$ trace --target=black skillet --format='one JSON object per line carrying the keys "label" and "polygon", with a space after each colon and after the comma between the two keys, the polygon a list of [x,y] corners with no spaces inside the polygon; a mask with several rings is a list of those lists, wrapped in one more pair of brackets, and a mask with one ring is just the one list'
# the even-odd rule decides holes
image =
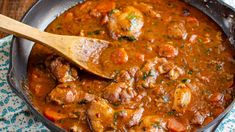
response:
{"label": "black skillet", "polygon": [[[56,126],[53,122],[52,122],[45,118],[42,114],[38,112],[36,106],[35,108],[30,100],[29,92],[24,82],[27,80],[27,65],[29,57],[33,44],[32,42],[14,37],[11,47],[10,66],[8,74],[8,81],[14,92],[25,101],[28,107],[33,114],[46,126],[52,131],[66,131]],[[229,39],[233,48],[235,47],[235,9],[234,9],[220,0],[183,0],[186,2],[200,10],[214,20],[223,30]],[[39,0],[25,15],[21,21],[25,23],[34,27],[44,30],[47,26],[50,23],[61,13],[78,3],[83,1],[81,0]],[[235,99],[225,111],[221,114],[214,120],[206,126],[197,131],[211,131],[215,129],[215,128],[224,117],[232,108],[235,104]]]}

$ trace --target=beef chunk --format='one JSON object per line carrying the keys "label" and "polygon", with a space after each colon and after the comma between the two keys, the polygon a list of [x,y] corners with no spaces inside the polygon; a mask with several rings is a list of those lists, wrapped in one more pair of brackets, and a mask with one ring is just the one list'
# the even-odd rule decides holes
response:
{"label": "beef chunk", "polygon": [[163,64],[158,66],[157,69],[160,74],[164,74],[169,72],[170,71],[174,68],[174,64],[169,62],[165,62],[167,63],[163,63]]}
{"label": "beef chunk", "polygon": [[192,120],[191,121],[192,124],[201,125],[202,125],[206,117],[207,117],[205,113],[200,113],[202,112],[197,111],[194,115]]}
{"label": "beef chunk", "polygon": [[184,22],[170,22],[167,29],[168,33],[167,31],[168,35],[167,33],[168,37],[169,37],[177,39],[186,39],[187,35],[187,33]]}
{"label": "beef chunk", "polygon": [[173,68],[169,71],[167,77],[168,75],[169,79],[174,80],[178,79],[179,77],[185,73],[184,70],[177,66],[173,66],[175,67]]}
{"label": "beef chunk", "polygon": [[114,115],[114,124],[117,125],[122,124],[126,126],[128,128],[132,127],[139,124],[141,120],[143,112],[144,112],[144,108],[139,108],[137,109],[124,109],[116,111]]}
{"label": "beef chunk", "polygon": [[116,81],[119,82],[130,82],[132,78],[133,79],[135,76],[135,75],[139,68],[137,67],[133,67],[128,70],[123,70],[119,72],[121,73],[118,73],[118,74],[115,78]]}
{"label": "beef chunk", "polygon": [[94,95],[89,94],[85,92],[79,87],[78,88],[75,82],[68,82],[66,83],[57,85],[56,88],[55,88],[49,93],[48,97],[48,101],[53,102],[54,102],[60,105],[72,103],[83,102],[89,102],[93,100],[94,99]]}
{"label": "beef chunk", "polygon": [[113,126],[114,118],[114,113],[115,113],[111,106],[106,101],[102,99],[97,99],[99,100],[93,100],[90,105],[90,106],[87,111],[87,113],[89,120],[89,124],[93,130],[93,131],[98,132],[102,132],[112,127]]}
{"label": "beef chunk", "polygon": [[157,58],[151,59],[153,60],[148,60],[138,72],[137,70],[136,77],[136,87],[139,88],[152,88],[156,82],[156,79],[159,73],[156,71],[155,66],[158,63],[159,59],[159,58],[155,57]]}
{"label": "beef chunk", "polygon": [[61,57],[53,56],[51,56],[47,58],[45,62],[46,65],[49,70],[58,81],[62,83],[66,82],[75,81],[77,78],[78,80],[78,74],[76,68],[73,67]]}
{"label": "beef chunk", "polygon": [[169,44],[164,44],[166,45],[161,45],[159,48],[159,55],[162,57],[171,58],[175,58],[178,54],[178,49],[173,46]]}
{"label": "beef chunk", "polygon": [[130,127],[134,126],[135,125],[139,124],[140,121],[142,117],[143,111],[144,113],[144,108],[140,108],[134,111],[130,111],[130,112],[129,116],[130,114],[129,120],[127,126]]}
{"label": "beef chunk", "polygon": [[129,103],[137,94],[133,88],[128,85],[128,83],[122,82],[118,83],[112,83],[108,86],[106,87],[106,91],[104,93],[104,98],[108,100],[112,103]]}

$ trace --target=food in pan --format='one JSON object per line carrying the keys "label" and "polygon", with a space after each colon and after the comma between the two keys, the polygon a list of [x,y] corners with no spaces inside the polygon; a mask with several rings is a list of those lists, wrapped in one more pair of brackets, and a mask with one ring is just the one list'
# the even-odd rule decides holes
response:
{"label": "food in pan", "polygon": [[66,130],[77,132],[84,131],[148,131],[193,131],[208,124],[224,111],[234,98],[234,84],[235,66],[234,53],[221,29],[209,18],[194,8],[178,0],[88,0],[83,3],[76,6],[70,9],[61,15],[49,25],[46,31],[58,34],[92,37],[106,40],[112,43],[99,57],[90,58],[90,63],[100,68],[105,71],[113,73],[113,79],[109,80],[103,79],[91,74],[76,67],[65,59],[54,52],[38,44],[34,46],[30,58],[28,70],[28,74],[29,88],[32,93],[32,97],[33,103],[47,118]]}

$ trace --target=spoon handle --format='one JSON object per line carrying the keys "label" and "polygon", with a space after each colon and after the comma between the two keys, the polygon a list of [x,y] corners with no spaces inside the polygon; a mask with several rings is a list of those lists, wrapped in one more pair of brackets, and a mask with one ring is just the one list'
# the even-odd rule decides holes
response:
{"label": "spoon handle", "polygon": [[19,22],[15,20],[5,16],[1,14],[0,15],[0,31],[10,34],[12,34],[18,37],[21,37],[32,41],[41,43],[46,44],[47,44],[47,37],[45,37],[49,35],[49,33],[43,32],[37,29],[20,22]]}

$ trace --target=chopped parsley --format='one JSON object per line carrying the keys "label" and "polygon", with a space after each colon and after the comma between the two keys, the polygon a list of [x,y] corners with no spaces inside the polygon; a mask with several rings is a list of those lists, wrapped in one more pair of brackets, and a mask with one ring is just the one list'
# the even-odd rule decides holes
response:
{"label": "chopped parsley", "polygon": [[136,38],[133,36],[122,36],[118,38],[119,41],[126,40],[131,42],[136,41]]}
{"label": "chopped parsley", "polygon": [[217,64],[216,67],[217,72],[218,71],[222,70],[223,66],[223,64]]}
{"label": "chopped parsley", "polygon": [[114,9],[109,12],[109,16],[111,16],[111,15],[119,12],[119,10],[118,9]]}
{"label": "chopped parsley", "polygon": [[132,12],[128,14],[127,19],[132,20],[133,19],[137,19],[137,17],[134,12]]}
{"label": "chopped parsley", "polygon": [[150,70],[148,73],[144,72],[143,75],[142,79],[145,80],[149,77],[153,77],[157,74],[156,73],[154,70]]}
{"label": "chopped parsley", "polygon": [[117,123],[119,112],[115,112],[114,115],[113,120],[113,124],[116,125],[117,125]]}
{"label": "chopped parsley", "polygon": [[89,103],[88,102],[86,99],[82,99],[79,103],[81,105]]}
{"label": "chopped parsley", "polygon": [[155,121],[157,122],[152,123],[152,126],[155,128],[161,128],[162,127],[159,121]]}
{"label": "chopped parsley", "polygon": [[120,103],[112,103],[112,105],[116,107],[120,106]]}
{"label": "chopped parsley", "polygon": [[176,113],[176,111],[174,110],[170,111],[167,113],[169,116],[174,116]]}
{"label": "chopped parsley", "polygon": [[202,43],[203,42],[201,38],[198,38],[198,42]]}
{"label": "chopped parsley", "polygon": [[191,71],[190,69],[188,72],[189,75],[192,75],[193,73],[192,69]]}
{"label": "chopped parsley", "polygon": [[96,31],[88,32],[88,35],[99,35],[101,31],[102,30],[94,30]]}

